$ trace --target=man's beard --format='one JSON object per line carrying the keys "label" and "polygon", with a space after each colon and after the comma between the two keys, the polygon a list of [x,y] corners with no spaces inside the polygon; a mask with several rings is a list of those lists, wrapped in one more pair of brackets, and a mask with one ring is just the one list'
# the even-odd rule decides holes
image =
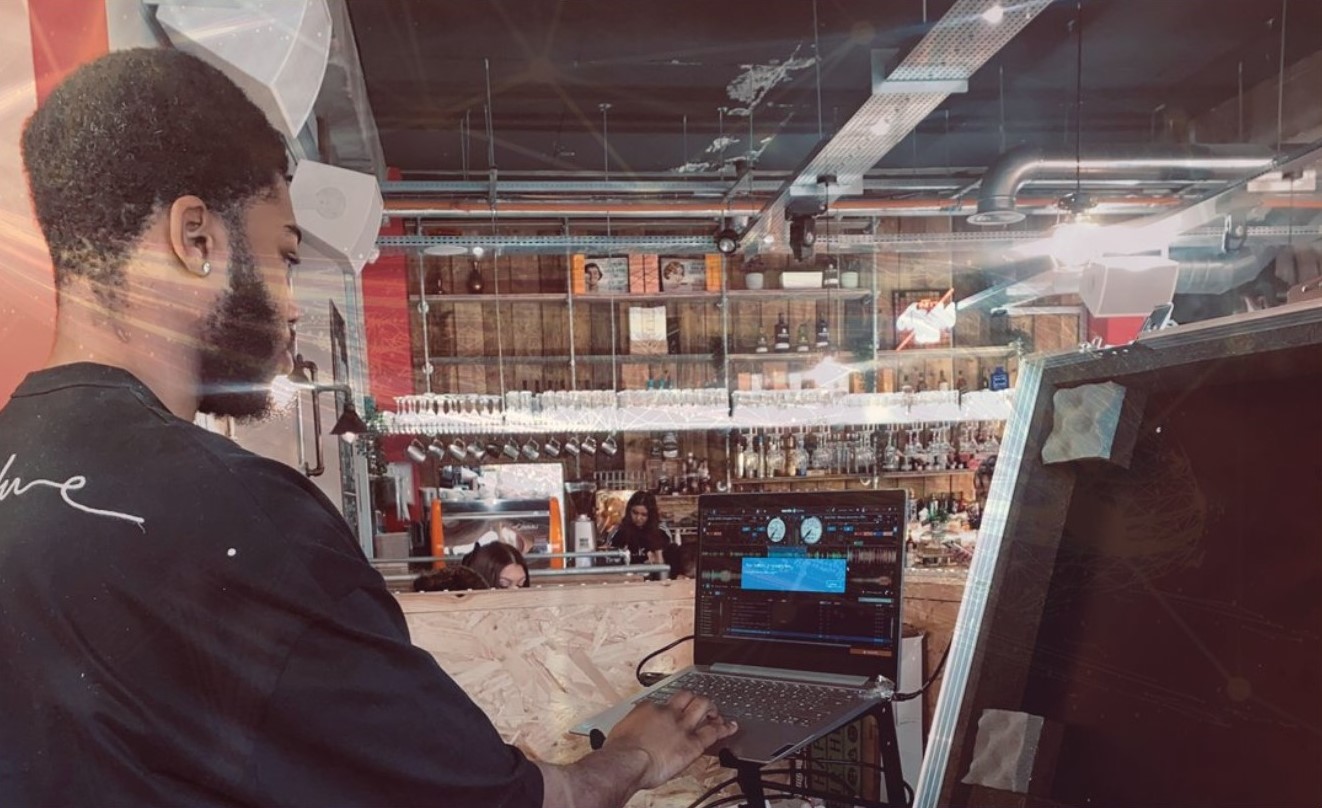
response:
{"label": "man's beard", "polygon": [[200,379],[202,395],[198,407],[199,412],[220,417],[231,417],[244,421],[260,420],[270,414],[272,407],[270,384],[278,370],[279,352],[292,342],[291,334],[261,278],[240,226],[231,226],[230,289],[224,293],[204,322],[201,336]]}

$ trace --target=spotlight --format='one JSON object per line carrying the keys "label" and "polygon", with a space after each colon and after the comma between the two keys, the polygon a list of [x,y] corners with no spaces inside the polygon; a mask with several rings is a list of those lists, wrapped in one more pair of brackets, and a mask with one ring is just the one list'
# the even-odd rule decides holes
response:
{"label": "spotlight", "polygon": [[727,226],[718,231],[714,237],[716,248],[721,254],[728,255],[735,253],[739,246],[739,237],[737,232],[733,229]]}
{"label": "spotlight", "polygon": [[339,436],[346,443],[353,443],[358,435],[367,431],[367,426],[358,414],[352,402],[346,401],[343,411],[336,423],[331,430],[330,434]]}
{"label": "spotlight", "polygon": [[790,230],[790,244],[791,250],[796,260],[803,261],[810,260],[813,255],[813,246],[816,240],[815,229],[815,218],[811,216],[796,216],[791,219]]}

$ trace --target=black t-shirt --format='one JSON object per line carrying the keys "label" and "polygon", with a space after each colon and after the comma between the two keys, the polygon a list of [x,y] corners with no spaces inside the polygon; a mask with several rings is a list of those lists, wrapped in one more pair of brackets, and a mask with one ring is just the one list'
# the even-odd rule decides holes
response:
{"label": "black t-shirt", "polygon": [[664,550],[671,542],[670,536],[663,528],[656,526],[649,530],[635,526],[626,513],[625,518],[610,537],[609,544],[612,548],[629,550],[633,563],[646,563],[648,553]]}
{"label": "black t-shirt", "polygon": [[31,374],[0,415],[0,806],[181,805],[335,806],[339,805],[540,806],[541,772],[516,749],[504,744],[489,720],[427,653],[411,645],[402,613],[333,506],[299,473],[173,416],[145,386],[123,370],[81,363]]}

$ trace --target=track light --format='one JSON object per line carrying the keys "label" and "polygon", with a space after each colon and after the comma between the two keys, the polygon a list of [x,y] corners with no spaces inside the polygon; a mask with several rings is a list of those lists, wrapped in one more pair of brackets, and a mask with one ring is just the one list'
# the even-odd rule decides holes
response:
{"label": "track light", "polygon": [[735,253],[739,246],[739,237],[737,231],[727,226],[721,229],[715,234],[714,239],[716,248],[721,254],[728,255]]}
{"label": "track light", "polygon": [[815,229],[815,217],[805,215],[792,217],[790,225],[790,244],[791,250],[796,260],[803,261],[810,260],[813,255],[813,246],[816,240]]}

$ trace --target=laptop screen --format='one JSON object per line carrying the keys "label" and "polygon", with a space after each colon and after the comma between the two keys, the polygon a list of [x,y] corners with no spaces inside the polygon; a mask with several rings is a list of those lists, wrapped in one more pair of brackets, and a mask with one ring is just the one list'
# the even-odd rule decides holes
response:
{"label": "laptop screen", "polygon": [[898,644],[901,636],[901,593],[906,505],[905,491],[871,491],[759,493],[703,495],[699,500],[698,559],[695,614],[695,662],[702,664],[725,663],[853,675],[896,677]]}

